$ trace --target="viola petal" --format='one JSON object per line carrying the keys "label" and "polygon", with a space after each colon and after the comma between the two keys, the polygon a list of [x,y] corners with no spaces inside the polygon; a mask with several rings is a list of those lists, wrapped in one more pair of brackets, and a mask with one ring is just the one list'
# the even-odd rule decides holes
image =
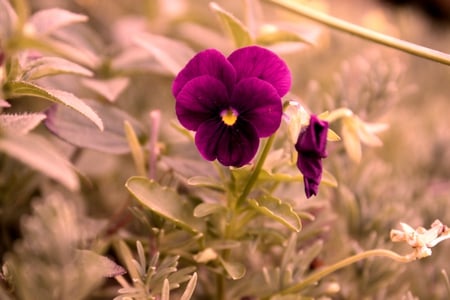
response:
{"label": "viola petal", "polygon": [[234,126],[227,126],[219,119],[213,119],[203,123],[198,129],[195,137],[195,141],[198,149],[205,159],[210,160],[217,159],[222,165],[229,166],[240,167],[250,162],[256,154],[259,144],[259,139],[256,131],[252,125],[244,121],[239,120]]}
{"label": "viola petal", "polygon": [[300,134],[297,142],[295,146],[296,150],[300,153],[313,153],[319,157],[324,158],[327,156],[326,150],[327,138],[327,134],[329,125],[328,122],[320,120],[315,115],[311,115],[310,119],[310,123]]}
{"label": "viola petal", "polygon": [[195,136],[195,143],[201,155],[207,160],[212,161],[217,158],[217,150],[220,145],[220,142],[226,130],[226,126],[219,117],[218,117],[207,120],[199,126]]}
{"label": "viola petal", "polygon": [[236,75],[234,68],[222,53],[214,49],[207,49],[195,55],[179,73],[174,80],[172,87],[172,94],[176,97],[188,81],[203,75],[209,75],[223,82],[230,94],[235,81]]}
{"label": "viola petal", "polygon": [[316,181],[320,181],[322,174],[322,162],[321,158],[315,157],[310,156],[299,153],[297,162],[297,166],[305,178],[315,179]]}
{"label": "viola petal", "polygon": [[305,195],[306,193],[307,198],[309,198],[313,195],[317,195],[320,181],[318,181],[314,179],[304,177]]}
{"label": "viola petal", "polygon": [[282,105],[280,97],[274,87],[265,81],[257,78],[252,77],[241,80],[236,86],[231,97],[230,102],[231,106],[238,111],[240,118],[252,124],[257,131],[259,137],[266,137],[271,135],[280,127],[282,116]]}
{"label": "viola petal", "polygon": [[321,158],[314,157],[310,157],[306,155],[299,154],[297,165],[300,171],[302,172],[304,180],[305,192],[308,199],[313,195],[317,195],[319,185],[321,180],[322,174],[322,162]]}
{"label": "viola petal", "polygon": [[220,116],[220,111],[228,107],[229,107],[228,93],[224,84],[217,79],[208,75],[204,75],[188,81],[178,95],[176,97],[176,103],[175,108],[178,119],[185,128],[195,131],[202,123],[209,119]]}
{"label": "viola petal", "polygon": [[285,62],[274,53],[264,48],[257,46],[250,46],[235,50],[228,58],[236,71],[238,82],[245,78],[252,77],[256,77],[268,82],[276,89],[280,97],[284,96],[291,88],[291,73]]}

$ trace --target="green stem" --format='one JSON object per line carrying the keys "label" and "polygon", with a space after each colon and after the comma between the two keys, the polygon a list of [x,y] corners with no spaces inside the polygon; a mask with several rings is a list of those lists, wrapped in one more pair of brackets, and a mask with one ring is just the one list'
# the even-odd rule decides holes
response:
{"label": "green stem", "polygon": [[286,295],[287,294],[296,293],[313,284],[317,282],[324,277],[338,270],[348,266],[361,260],[371,257],[386,257],[391,259],[395,261],[405,263],[413,261],[416,258],[413,256],[402,256],[392,251],[383,249],[375,249],[362,252],[344,259],[317,272],[307,277],[302,281],[297,284],[290,287],[282,291],[278,294]]}
{"label": "green stem", "polygon": [[225,300],[225,294],[224,290],[225,284],[225,278],[223,274],[217,274],[216,277],[216,299],[221,300]]}
{"label": "green stem", "polygon": [[238,208],[242,206],[244,202],[247,198],[253,186],[257,180],[260,172],[271,148],[275,138],[275,134],[271,136],[270,136],[266,143],[254,169],[242,193],[238,199],[237,198],[236,207]]}
{"label": "green stem", "polygon": [[422,46],[371,30],[331,16],[310,8],[306,5],[292,0],[265,0],[302,16],[327,26],[358,37],[396,49],[413,55],[427,59],[447,65],[450,65],[450,55],[445,53]]}

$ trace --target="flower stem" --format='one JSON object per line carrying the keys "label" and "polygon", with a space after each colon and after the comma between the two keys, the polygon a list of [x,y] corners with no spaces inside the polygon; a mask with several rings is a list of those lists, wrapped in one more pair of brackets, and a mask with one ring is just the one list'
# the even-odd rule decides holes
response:
{"label": "flower stem", "polygon": [[353,255],[323,269],[307,277],[302,281],[290,287],[279,292],[279,294],[285,295],[287,294],[296,293],[311,285],[315,283],[324,277],[336,271],[359,261],[371,257],[386,257],[391,259],[395,261],[405,263],[413,261],[416,258],[413,256],[402,256],[392,251],[383,249],[373,249]]}
{"label": "flower stem", "polygon": [[247,182],[246,186],[245,186],[243,191],[239,198],[237,199],[236,206],[238,208],[242,205],[247,198],[251,190],[257,179],[266,159],[271,148],[275,138],[275,134],[268,138],[254,169]]}
{"label": "flower stem", "polygon": [[341,118],[354,116],[353,115],[353,113],[350,109],[346,108],[339,108],[332,111],[324,118],[327,122],[331,123]]}
{"label": "flower stem", "polygon": [[447,65],[450,65],[450,55],[439,51],[422,46],[371,30],[351,23],[338,18],[333,17],[326,14],[310,8],[308,6],[297,1],[289,0],[265,0],[302,16],[327,26],[352,35],[377,43],[423,58]]}
{"label": "flower stem", "polygon": [[225,294],[224,290],[225,284],[225,278],[223,274],[217,274],[216,277],[216,299],[221,300],[225,300]]}

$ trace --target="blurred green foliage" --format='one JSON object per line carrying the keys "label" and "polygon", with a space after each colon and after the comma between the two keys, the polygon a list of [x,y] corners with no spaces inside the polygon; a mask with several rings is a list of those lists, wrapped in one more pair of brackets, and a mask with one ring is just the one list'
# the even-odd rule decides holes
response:
{"label": "blurred green foliage", "polygon": [[[406,253],[408,249],[390,243],[388,231],[402,222],[425,227],[437,219],[450,224],[450,146],[449,119],[449,67],[402,53],[325,28],[296,15],[257,0],[234,1],[172,0],[120,1],[0,0],[0,258],[0,299],[187,299],[294,299],[443,299],[449,296],[448,281],[442,272],[449,272],[448,243],[434,249],[431,257],[404,265],[381,258],[373,258],[353,264],[296,293],[282,296],[282,292],[311,274],[346,257],[369,249],[384,248]],[[192,135],[176,123],[171,85],[172,79],[191,56],[203,48],[216,48],[225,53],[254,42],[269,48],[285,58],[293,74],[293,88],[285,100],[295,100],[310,111],[319,114],[345,108],[350,113],[330,125],[343,140],[329,143],[329,158],[323,161],[327,174],[316,199],[304,198],[301,174],[293,167],[287,127],[280,130],[247,206],[237,212],[228,205],[243,192],[254,168],[228,169],[201,159],[192,143]],[[413,11],[388,9],[373,1],[303,1],[311,7],[367,27],[446,52],[450,49],[449,28],[436,29]],[[374,124],[389,124],[387,131],[374,130]]]}

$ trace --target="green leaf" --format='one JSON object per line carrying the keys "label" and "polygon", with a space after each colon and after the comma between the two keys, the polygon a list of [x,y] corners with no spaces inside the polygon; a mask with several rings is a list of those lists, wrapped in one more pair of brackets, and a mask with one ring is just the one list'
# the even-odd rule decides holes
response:
{"label": "green leaf", "polygon": [[46,115],[42,113],[27,113],[25,114],[0,114],[0,132],[5,131],[11,134],[16,135],[22,135],[26,134],[40,124],[42,120],[46,119]]}
{"label": "green leaf", "polygon": [[127,180],[126,185],[127,188],[134,197],[146,207],[162,217],[193,233],[198,233],[203,232],[204,224],[200,219],[194,217],[193,212],[193,208],[189,202],[188,202],[174,191],[170,189],[161,186],[157,183],[144,177],[132,177]]}
{"label": "green leaf", "polygon": [[107,80],[87,79],[82,80],[83,85],[96,92],[107,99],[107,100],[111,102],[115,102],[120,94],[128,87],[129,83],[129,78],[122,77],[124,78],[115,78]]}
{"label": "green leaf", "polygon": [[138,136],[137,135],[135,131],[131,125],[126,119],[124,122],[124,126],[125,132],[129,147],[130,148],[134,163],[137,171],[140,176],[145,176],[146,174],[146,164],[144,151],[139,142]]}
{"label": "green leaf", "polygon": [[327,141],[331,141],[335,142],[336,141],[340,141],[341,139],[337,133],[330,129],[328,129],[327,134]]}
{"label": "green leaf", "polygon": [[104,127],[104,131],[99,131],[92,122],[73,110],[63,106],[55,105],[46,111],[47,119],[45,123],[48,129],[52,131],[54,134],[70,143],[79,147],[91,149],[107,153],[118,154],[130,153],[130,149],[123,124],[128,121],[140,140],[144,138],[144,132],[139,122],[125,112],[111,105],[90,100],[85,100],[88,105],[98,112],[103,121]]}
{"label": "green leaf", "polygon": [[194,186],[207,187],[222,191],[224,190],[224,186],[218,182],[213,178],[205,176],[196,176],[189,178],[187,181],[188,184]]}
{"label": "green leaf", "polygon": [[225,207],[223,205],[216,203],[202,203],[198,205],[195,208],[193,213],[195,217],[200,218],[213,214],[217,213],[221,211],[225,211]]}
{"label": "green leaf", "polygon": [[133,262],[134,260],[133,255],[130,249],[127,245],[123,240],[116,240],[113,244],[116,253],[118,254],[119,258],[122,262],[122,264],[126,266],[126,269],[128,273],[133,280],[140,280],[140,275],[138,270],[136,266]]}
{"label": "green leaf", "polygon": [[29,21],[29,24],[32,25],[34,30],[37,35],[48,35],[63,27],[67,26],[71,24],[82,22],[86,22],[89,18],[87,16],[70,12],[66,10],[58,8],[51,8],[47,9],[41,10],[32,15]]}
{"label": "green leaf", "polygon": [[93,122],[100,130],[104,129],[103,123],[99,116],[93,110],[80,99],[70,93],[58,90],[44,88],[28,82],[22,81],[12,81],[7,83],[5,88],[8,92],[8,97],[14,98],[24,96],[32,96],[41,98],[55,102],[61,104],[63,104],[80,113]]}
{"label": "green leaf", "polygon": [[301,230],[302,226],[300,218],[298,215],[288,203],[285,203],[279,199],[269,195],[265,195],[260,198],[256,200],[254,199],[250,199],[249,202],[250,205],[259,212],[286,226],[287,227],[292,230],[298,232]]}
{"label": "green leaf", "polygon": [[60,74],[74,74],[84,76],[92,76],[93,74],[91,71],[79,65],[65,59],[57,57],[43,57],[32,61],[29,65],[26,66],[22,77],[23,81],[34,80],[42,77]]}
{"label": "green leaf", "polygon": [[[297,175],[288,174],[286,173],[273,173],[269,172],[266,170],[262,170],[259,177],[258,178],[259,181],[264,181],[287,182],[303,182],[303,176],[299,171]],[[338,184],[336,178],[328,171],[324,169],[323,170],[321,181],[321,183],[332,187],[336,187]]]}
{"label": "green leaf", "polygon": [[246,273],[246,269],[244,265],[238,262],[234,262],[224,260],[222,257],[219,257],[219,260],[222,265],[227,273],[233,280],[237,280],[242,278]]}
{"label": "green leaf", "polygon": [[197,277],[198,277],[196,272],[194,272],[185,289],[180,299],[181,300],[190,300],[194,292],[197,282]]}
{"label": "green leaf", "polygon": [[354,119],[350,117],[345,117],[347,118],[343,118],[341,132],[341,134],[346,151],[349,156],[354,162],[358,163],[361,161],[362,153],[362,149],[360,140],[358,134],[356,125]]}
{"label": "green leaf", "polygon": [[208,242],[207,245],[208,247],[213,249],[218,250],[234,249],[238,248],[242,246],[242,244],[241,242],[236,240],[231,240],[222,239],[218,240],[213,240]]}
{"label": "green leaf", "polygon": [[141,33],[143,34],[138,34],[134,41],[138,45],[149,51],[158,62],[163,66],[173,75],[177,75],[190,59],[195,55],[194,51],[183,43],[163,36]]}
{"label": "green leaf", "polygon": [[252,38],[248,30],[242,23],[242,22],[235,17],[230,13],[221,8],[217,3],[211,2],[209,5],[210,9],[217,15],[220,21],[224,27],[226,31],[228,31],[231,35],[234,41],[236,47],[240,47],[247,46],[253,44]]}
{"label": "green leaf", "polygon": [[77,262],[81,265],[86,269],[91,270],[94,274],[98,274],[104,277],[114,277],[119,275],[123,275],[126,272],[124,268],[118,265],[110,259],[104,256],[98,254],[93,251],[89,250],[77,250],[76,255]]}
{"label": "green leaf", "polygon": [[10,156],[13,157],[45,175],[50,177],[59,182],[71,190],[77,190],[79,186],[78,178],[70,162],[61,154],[56,150],[54,146],[42,137],[32,133],[23,136],[17,135],[5,135],[0,138],[0,150]]}
{"label": "green leaf", "polygon": [[163,284],[161,294],[161,300],[170,300],[170,288],[169,281],[166,277],[163,282]]}
{"label": "green leaf", "polygon": [[25,49],[32,48],[44,52],[55,54],[57,56],[63,57],[69,60],[90,68],[95,68],[99,67],[101,60],[98,55],[83,45],[73,44],[73,39],[69,41],[62,41],[46,36],[24,36],[18,41],[18,45],[13,45],[18,49]]}
{"label": "green leaf", "polygon": [[297,272],[300,276],[309,271],[309,267],[314,260],[315,259],[319,256],[323,248],[323,242],[322,240],[318,240],[311,245],[306,248],[301,250],[293,256],[291,258],[293,263],[297,269]]}

